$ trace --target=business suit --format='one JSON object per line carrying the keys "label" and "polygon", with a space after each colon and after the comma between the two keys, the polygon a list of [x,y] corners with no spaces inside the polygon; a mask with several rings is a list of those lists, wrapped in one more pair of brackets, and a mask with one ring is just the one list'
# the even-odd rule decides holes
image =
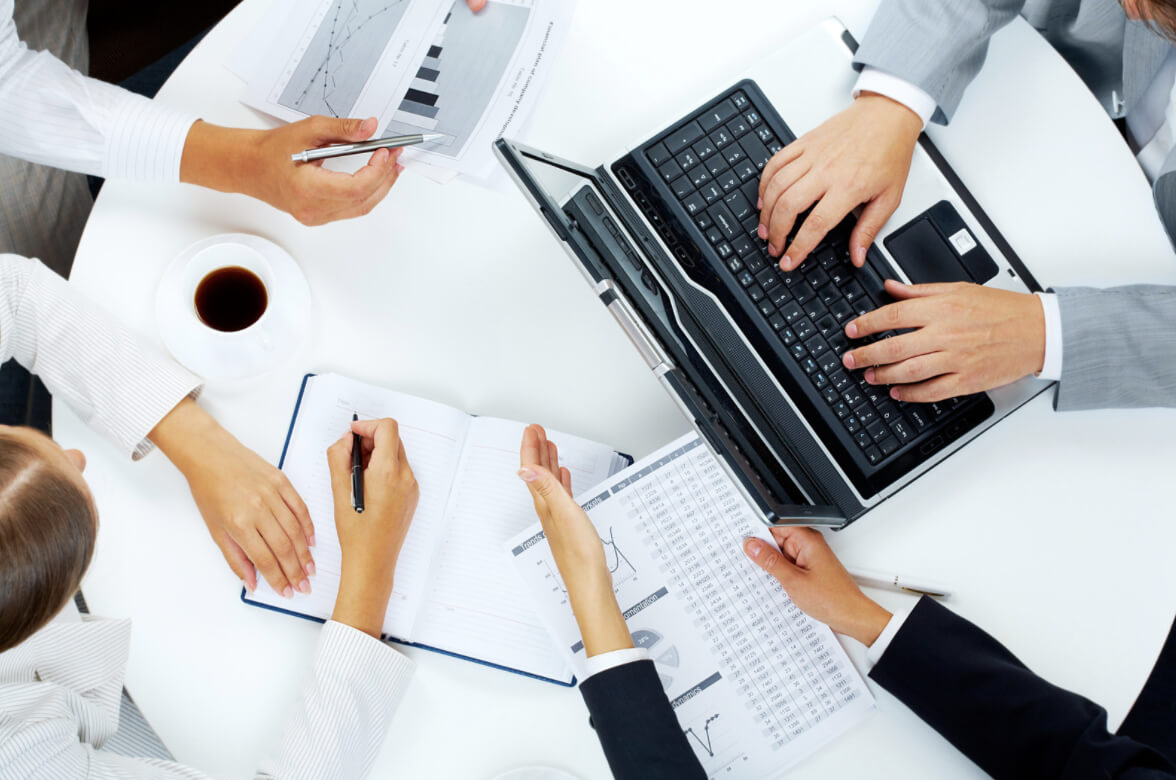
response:
{"label": "business suit", "polygon": [[591,676],[581,682],[580,689],[613,775],[619,780],[705,780],[706,775],[679,724],[651,659],[620,665]]}
{"label": "business suit", "polygon": [[997,778],[1127,778],[1145,780],[1176,777],[1176,768],[1156,751],[1127,737],[1110,734],[1106,727],[1106,711],[1091,701],[1053,685],[1034,674],[995,639],[926,596],[915,607],[869,675],[888,690],[983,769]]}
{"label": "business suit", "polygon": [[[932,120],[947,123],[961,101],[965,88],[983,64],[990,35],[1021,13],[1064,55],[1106,108],[1116,116],[1134,109],[1172,46],[1144,23],[1129,21],[1115,0],[886,0],[881,4],[857,53],[854,65],[874,67],[920,87],[938,103]],[[1176,288],[1129,286],[1109,290],[1057,289],[1062,325],[1063,363],[1054,408],[1068,410],[1104,407],[1176,406]],[[1176,241],[1176,151],[1169,152],[1152,188],[1156,207],[1170,238]]]}

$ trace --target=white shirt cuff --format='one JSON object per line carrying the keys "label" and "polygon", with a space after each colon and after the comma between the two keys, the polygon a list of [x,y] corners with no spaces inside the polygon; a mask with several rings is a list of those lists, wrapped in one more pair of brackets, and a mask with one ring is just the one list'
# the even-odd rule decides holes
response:
{"label": "white shirt cuff", "polygon": [[115,111],[106,150],[103,172],[104,178],[173,183],[179,182],[182,157],[188,133],[198,117],[190,112],[180,111],[137,95],[128,94]]}
{"label": "white shirt cuff", "polygon": [[615,667],[634,662],[651,659],[648,652],[645,648],[628,648],[600,654],[587,658],[586,662],[584,680]]}
{"label": "white shirt cuff", "polygon": [[937,106],[936,100],[919,87],[901,78],[880,70],[866,66],[862,71],[854,87],[853,94],[855,99],[864,91],[880,94],[904,105],[921,118],[924,128],[935,113]]}
{"label": "white shirt cuff", "polygon": [[1039,292],[1036,294],[1040,300],[1044,315],[1045,333],[1045,348],[1042,370],[1035,376],[1050,381],[1057,381],[1061,379],[1062,373],[1063,347],[1063,336],[1060,309],[1056,294]]}
{"label": "white shirt cuff", "polygon": [[889,622],[875,641],[866,651],[867,668],[871,668],[880,660],[912,611],[913,607],[895,611]]}

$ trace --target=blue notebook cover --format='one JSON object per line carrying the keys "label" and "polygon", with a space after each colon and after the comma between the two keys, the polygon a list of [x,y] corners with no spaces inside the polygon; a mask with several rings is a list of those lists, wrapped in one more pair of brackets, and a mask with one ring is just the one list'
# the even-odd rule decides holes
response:
{"label": "blue notebook cover", "polygon": [[[407,641],[388,635],[381,635],[383,641],[394,642],[405,646],[418,648],[476,663],[489,667],[566,687],[574,687],[577,681],[574,676],[570,682],[542,676],[428,645]],[[278,465],[280,470],[284,464],[298,414],[308,382],[316,374],[308,373],[303,378],[289,426]],[[307,614],[250,600],[246,589],[242,587],[240,598],[245,604],[323,624],[327,620]],[[617,452],[630,466],[633,462],[632,456]]]}

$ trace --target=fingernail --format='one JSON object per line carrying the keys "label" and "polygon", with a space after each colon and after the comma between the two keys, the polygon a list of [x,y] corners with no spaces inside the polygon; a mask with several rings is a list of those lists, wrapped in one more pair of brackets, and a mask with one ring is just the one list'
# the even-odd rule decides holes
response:
{"label": "fingernail", "polygon": [[847,369],[851,369],[855,368],[855,361],[852,353],[847,353],[843,357],[843,363]]}
{"label": "fingernail", "polygon": [[758,558],[762,550],[762,546],[758,540],[748,538],[744,543],[744,550],[747,555],[754,560]]}
{"label": "fingernail", "polygon": [[251,594],[255,593],[255,588],[248,581],[242,580],[242,585],[247,592]]}
{"label": "fingernail", "polygon": [[308,541],[308,546],[312,547],[316,546],[316,536],[313,534],[311,534]]}
{"label": "fingernail", "polygon": [[316,573],[316,568],[313,560],[308,562],[305,567],[306,573],[309,577],[313,577]]}
{"label": "fingernail", "polygon": [[875,370],[872,368],[868,368],[864,373],[864,377],[868,383],[873,384],[875,383]]}
{"label": "fingernail", "polygon": [[757,204],[756,208],[762,210],[763,204],[762,198],[758,198],[760,199],[757,199]]}
{"label": "fingernail", "polygon": [[757,229],[757,236],[761,239],[766,239],[768,235],[768,231],[765,225],[760,224]]}
{"label": "fingernail", "polygon": [[305,595],[311,593],[311,587],[309,582],[307,579],[303,579],[298,586],[298,590]]}
{"label": "fingernail", "polygon": [[524,481],[528,483],[535,481],[538,478],[538,474],[534,471],[528,468],[524,468],[517,472],[518,476]]}
{"label": "fingernail", "polygon": [[788,270],[791,270],[793,266],[792,267],[792,262],[791,258],[787,255],[786,255],[781,258],[782,265]]}
{"label": "fingernail", "polygon": [[849,338],[858,338],[858,329],[855,321],[850,323],[846,327],[846,333]]}
{"label": "fingernail", "polygon": [[892,388],[889,394],[891,398],[897,400],[901,400],[899,396],[900,396],[898,389]]}
{"label": "fingernail", "polygon": [[768,251],[771,256],[776,256],[779,251],[774,244],[768,243]]}
{"label": "fingernail", "polygon": [[867,251],[865,247],[859,247],[855,250],[855,254],[859,265],[864,265],[866,255],[866,251]]}
{"label": "fingernail", "polygon": [[283,590],[281,594],[285,599],[291,599],[293,595],[293,590],[288,584]]}

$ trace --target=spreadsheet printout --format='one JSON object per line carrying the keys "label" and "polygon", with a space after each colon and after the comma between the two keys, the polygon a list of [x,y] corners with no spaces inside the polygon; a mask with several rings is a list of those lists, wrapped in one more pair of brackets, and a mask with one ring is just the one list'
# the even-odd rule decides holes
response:
{"label": "spreadsheet printout", "polygon": [[[830,629],[796,608],[778,583],[744,556],[742,541],[749,536],[771,539],[762,521],[740,495],[697,435],[689,434],[578,497],[602,540],[616,595],[637,646],[647,648],[686,736],[710,777],[764,777],[788,768],[855,724],[874,708],[873,697]],[[582,680],[586,657],[563,582],[539,525],[510,541],[508,548],[547,624]]]}

